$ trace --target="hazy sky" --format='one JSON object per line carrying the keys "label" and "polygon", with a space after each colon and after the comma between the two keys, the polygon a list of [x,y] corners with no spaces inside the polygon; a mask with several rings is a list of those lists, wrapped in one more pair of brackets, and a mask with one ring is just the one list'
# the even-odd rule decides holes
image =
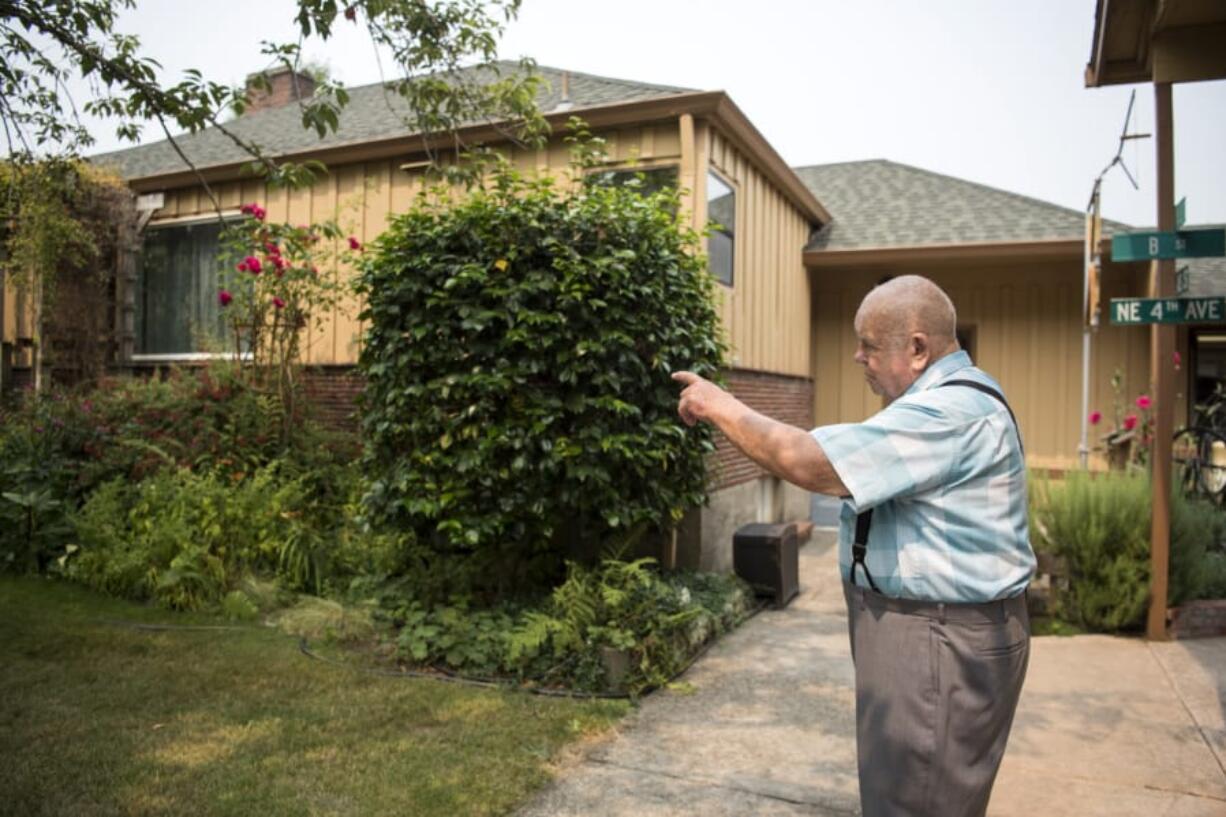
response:
{"label": "hazy sky", "polygon": [[[1138,89],[1133,130],[1152,132],[1154,91],[1147,85],[1085,89],[1083,77],[1092,37],[1095,0],[776,0],[684,2],[677,0],[525,0],[519,19],[509,26],[501,51],[503,57],[531,56],[544,65],[610,76],[728,93],[792,166],[884,157],[1083,210],[1095,177],[1114,155],[1131,88]],[[137,35],[173,80],[188,66],[231,82],[266,66],[258,41],[293,39],[293,0],[137,0],[137,8],[121,16],[119,29]],[[1176,195],[1188,197],[1188,222],[1226,222],[1226,81],[1175,86]],[[1104,182],[1104,215],[1136,226],[1155,223],[1153,139],[1131,143],[1124,156],[1141,186],[1136,192],[1117,168]],[[308,46],[307,55],[323,61],[349,86],[377,81],[380,74],[369,43],[341,19],[337,36],[326,45]],[[100,149],[116,146],[108,128],[99,128]]]}

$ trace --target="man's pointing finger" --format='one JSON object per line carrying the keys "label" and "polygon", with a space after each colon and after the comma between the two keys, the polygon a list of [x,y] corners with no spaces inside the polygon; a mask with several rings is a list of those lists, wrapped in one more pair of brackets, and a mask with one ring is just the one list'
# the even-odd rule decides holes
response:
{"label": "man's pointing finger", "polygon": [[687,386],[692,384],[701,380],[700,376],[688,371],[678,371],[671,374],[672,379]]}

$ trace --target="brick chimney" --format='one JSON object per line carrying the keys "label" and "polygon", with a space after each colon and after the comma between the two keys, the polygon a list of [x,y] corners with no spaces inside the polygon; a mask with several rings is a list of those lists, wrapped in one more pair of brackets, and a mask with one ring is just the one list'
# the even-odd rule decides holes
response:
{"label": "brick chimney", "polygon": [[249,75],[247,79],[248,101],[244,115],[267,109],[280,107],[292,102],[313,97],[316,82],[308,75],[291,71],[288,67],[281,66],[262,73],[268,83],[268,90],[253,87],[253,81],[257,74]]}

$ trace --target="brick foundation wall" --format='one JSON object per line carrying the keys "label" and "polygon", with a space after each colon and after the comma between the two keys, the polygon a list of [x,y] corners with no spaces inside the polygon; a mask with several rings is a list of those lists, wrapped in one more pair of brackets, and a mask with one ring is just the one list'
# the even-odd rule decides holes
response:
{"label": "brick foundation wall", "polygon": [[1168,610],[1170,624],[1169,634],[1174,638],[1214,637],[1226,635],[1226,600],[1200,600],[1186,603]]}
{"label": "brick foundation wall", "polygon": [[[813,383],[812,379],[749,370],[733,369],[725,372],[728,386],[733,394],[752,408],[772,418],[791,425],[807,429],[813,428]],[[716,431],[716,450],[707,464],[712,478],[712,491],[740,484],[761,477],[765,472],[733,447],[724,435]]]}
{"label": "brick foundation wall", "polygon": [[353,366],[315,366],[305,368],[304,376],[306,395],[314,410],[317,418],[326,425],[339,429],[358,431],[358,418],[356,412],[356,399],[363,389],[364,381]]}

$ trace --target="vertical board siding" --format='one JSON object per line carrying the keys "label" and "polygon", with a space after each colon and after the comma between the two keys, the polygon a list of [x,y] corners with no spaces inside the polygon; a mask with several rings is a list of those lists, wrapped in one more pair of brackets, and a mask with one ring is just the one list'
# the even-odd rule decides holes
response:
{"label": "vertical board siding", "polygon": [[[738,368],[779,373],[808,378],[812,372],[810,337],[811,305],[809,278],[802,261],[802,252],[810,231],[810,223],[729,140],[713,128],[707,128],[709,165],[730,182],[737,195],[737,210],[733,287],[721,287],[720,314],[730,346],[730,363]],[[705,190],[701,202],[695,201],[696,226],[705,226]],[[705,178],[706,165],[695,167],[694,174]]]}
{"label": "vertical board siding", "polygon": [[[1076,467],[1081,417],[1081,271],[1079,262],[1032,262],[989,267],[877,270],[819,270],[814,272],[815,366],[814,414],[817,425],[859,421],[880,410],[882,403],[865,385],[861,368],[854,362],[855,340],[853,320],[860,301],[874,283],[886,274],[916,273],[927,276],[946,289],[957,306],[959,327],[974,327],[975,362],[1001,383],[1025,435],[1028,463],[1034,467],[1065,468]],[[1101,444],[1101,436],[1110,430],[1115,398],[1109,381],[1118,368],[1127,381],[1121,397],[1124,415],[1132,411],[1136,396],[1147,390],[1149,363],[1148,330],[1144,327],[1114,327],[1104,323],[1092,339],[1090,410],[1101,410],[1107,418],[1097,429],[1091,428],[1091,447]],[[1109,299],[1143,291],[1142,276],[1125,269],[1114,269],[1106,279],[1103,297]]]}
{"label": "vertical board siding", "polygon": [[[267,208],[269,220],[297,224],[335,219],[347,236],[351,234],[365,245],[377,239],[396,214],[407,211],[425,184],[421,170],[402,171],[399,166],[410,157],[334,166],[307,188],[291,191],[270,188],[257,178],[213,184],[212,192],[224,209],[236,209],[241,203],[258,202]],[[310,364],[351,364],[357,361],[364,327],[358,317],[363,306],[356,297],[348,294],[322,322],[305,329],[304,360]],[[677,121],[654,122],[595,134],[605,139],[612,164],[681,162],[681,139]],[[509,151],[509,158],[520,171],[553,174],[565,185],[570,158],[570,148],[560,137],[545,148]],[[165,191],[165,206],[154,215],[154,221],[204,216],[214,209],[213,201],[199,189],[194,187]],[[319,273],[334,276],[343,284],[352,281],[353,269],[335,260],[322,268]],[[12,340],[16,330],[16,297],[6,298],[5,339]],[[344,240],[329,249],[336,254],[346,249]]]}

